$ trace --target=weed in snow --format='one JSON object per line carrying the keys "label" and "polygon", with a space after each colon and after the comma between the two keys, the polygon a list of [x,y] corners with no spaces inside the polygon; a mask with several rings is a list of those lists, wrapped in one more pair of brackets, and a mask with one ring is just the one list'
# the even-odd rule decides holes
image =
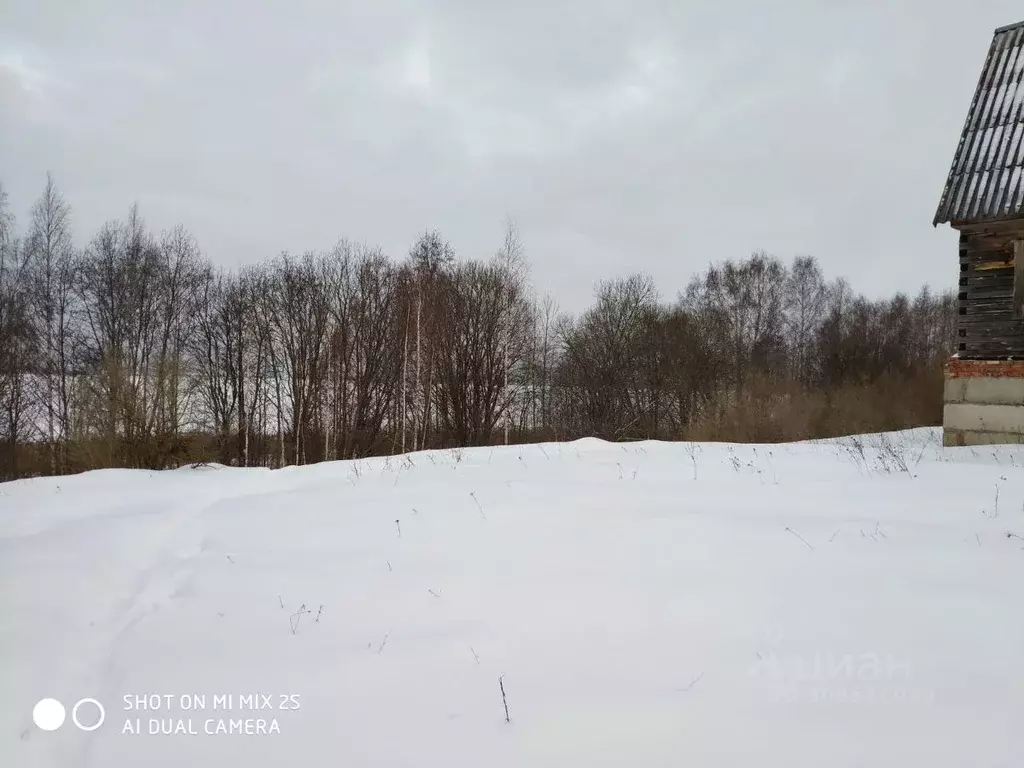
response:
{"label": "weed in snow", "polygon": [[690,458],[693,466],[693,479],[697,481],[697,458],[701,451],[701,447],[697,442],[690,441],[684,445],[684,450]]}
{"label": "weed in snow", "polygon": [[877,452],[877,466],[880,471],[886,474],[905,473],[908,477],[913,478],[910,466],[910,458],[904,435],[894,439],[887,434],[880,434],[875,436],[874,447]]}
{"label": "weed in snow", "polygon": [[505,715],[505,722],[508,723],[510,722],[510,718],[508,705],[504,687],[503,682],[503,675],[498,678],[504,709]]}
{"label": "weed in snow", "polygon": [[778,485],[779,481],[772,460],[771,462],[772,452],[770,451],[767,452],[766,460],[772,473],[773,480],[773,484]]}
{"label": "weed in snow", "polygon": [[848,438],[836,440],[834,444],[840,455],[844,456],[853,463],[856,469],[862,474],[871,474],[871,469],[865,454],[863,439],[859,436],[853,436]]}
{"label": "weed in snow", "polygon": [[475,492],[470,492],[470,495],[474,500],[482,517],[485,519],[487,519],[482,506],[476,496]]}
{"label": "weed in snow", "polygon": [[704,676],[704,672],[703,671],[693,679],[685,686],[675,690],[682,692],[690,691]]}
{"label": "weed in snow", "polygon": [[362,470],[360,466],[358,461],[352,463],[350,470],[350,474],[349,481],[354,485],[358,482],[362,474]]}
{"label": "weed in snow", "polygon": [[290,628],[293,635],[297,633],[302,614],[311,613],[306,607],[307,606],[303,603],[297,611],[289,617]]}
{"label": "weed in snow", "polygon": [[789,532],[798,539],[806,546],[813,551],[814,547],[806,541],[801,535],[794,530],[787,526],[785,530]]}

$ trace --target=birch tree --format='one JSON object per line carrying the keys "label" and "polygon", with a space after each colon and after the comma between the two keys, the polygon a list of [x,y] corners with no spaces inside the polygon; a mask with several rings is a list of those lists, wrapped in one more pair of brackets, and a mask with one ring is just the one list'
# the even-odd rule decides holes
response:
{"label": "birch tree", "polygon": [[78,343],[74,314],[74,296],[75,259],[70,226],[70,209],[51,175],[47,174],[46,183],[42,194],[32,208],[26,251],[26,275],[29,303],[35,335],[38,340],[37,376],[38,394],[45,421],[46,439],[50,473],[57,474],[65,471],[67,442],[70,436],[73,371]]}

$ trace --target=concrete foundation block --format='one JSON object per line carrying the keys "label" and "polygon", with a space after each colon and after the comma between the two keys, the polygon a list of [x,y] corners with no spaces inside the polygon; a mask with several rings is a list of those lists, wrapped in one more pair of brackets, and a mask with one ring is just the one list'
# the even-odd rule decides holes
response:
{"label": "concrete foundation block", "polygon": [[1024,407],[1015,405],[996,405],[980,403],[965,402],[945,404],[943,423],[945,427],[970,431],[1024,433]]}
{"label": "concrete foundation block", "polygon": [[965,402],[966,391],[967,387],[967,379],[959,378],[950,378],[946,377],[944,385],[944,403],[960,403]]}
{"label": "concrete foundation block", "polygon": [[984,361],[984,365],[977,363],[949,365],[944,386],[944,444],[948,446],[978,445],[1008,443],[1024,443],[1024,379],[1018,362]]}
{"label": "concrete foundation block", "polygon": [[1024,405],[1024,379],[1007,377],[995,377],[993,378],[968,378],[959,380],[964,384],[964,403],[1019,406]]}

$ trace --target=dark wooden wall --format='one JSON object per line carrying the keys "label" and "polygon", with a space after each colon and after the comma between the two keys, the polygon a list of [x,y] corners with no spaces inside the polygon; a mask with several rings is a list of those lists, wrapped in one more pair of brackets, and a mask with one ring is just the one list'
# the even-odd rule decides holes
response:
{"label": "dark wooden wall", "polygon": [[960,256],[958,350],[959,357],[966,359],[1024,359],[1024,276],[1024,220],[958,227],[960,231]]}

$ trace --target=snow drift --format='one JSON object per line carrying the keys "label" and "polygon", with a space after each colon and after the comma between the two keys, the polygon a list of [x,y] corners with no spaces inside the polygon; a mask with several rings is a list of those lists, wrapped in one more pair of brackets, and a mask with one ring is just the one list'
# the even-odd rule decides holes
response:
{"label": "snow drift", "polygon": [[[581,442],[424,453],[272,471],[213,467],[162,472],[106,471],[0,485],[0,763],[20,768],[86,766],[489,766],[1012,766],[1024,760],[1018,720],[1024,708],[1024,449],[942,449],[935,429],[895,434],[775,446]],[[67,720],[51,733],[33,724],[33,705],[48,696],[63,702]]]}

